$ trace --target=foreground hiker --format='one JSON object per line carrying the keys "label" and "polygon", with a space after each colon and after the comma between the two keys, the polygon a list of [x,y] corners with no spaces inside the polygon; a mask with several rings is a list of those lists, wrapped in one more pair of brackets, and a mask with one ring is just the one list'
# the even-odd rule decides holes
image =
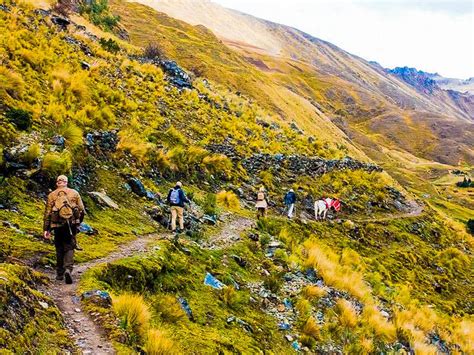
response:
{"label": "foreground hiker", "polygon": [[284,203],[286,207],[287,216],[291,219],[293,216],[294,209],[296,200],[296,195],[293,189],[291,189],[285,194],[284,199]]}
{"label": "foreground hiker", "polygon": [[257,194],[257,200],[255,206],[257,209],[257,219],[260,219],[260,217],[265,217],[266,211],[267,207],[268,209],[268,204],[266,198],[265,192],[265,188],[261,186]]}
{"label": "foreground hiker", "polygon": [[[171,214],[171,228],[172,232],[180,232],[184,231],[184,204],[189,202],[182,188],[182,183],[178,181],[175,186],[169,192],[167,197],[167,201],[170,206]],[[179,220],[179,231],[176,230],[176,221],[177,217]]]}
{"label": "foreground hiker", "polygon": [[85,211],[80,195],[76,190],[67,187],[68,179],[65,175],[59,175],[56,182],[57,189],[50,193],[47,200],[44,217],[44,238],[51,239],[51,230],[54,235],[54,241],[56,252],[56,262],[57,280],[65,280],[68,285],[73,282],[72,276],[74,253],[76,246],[76,236],[78,228],[84,217]]}

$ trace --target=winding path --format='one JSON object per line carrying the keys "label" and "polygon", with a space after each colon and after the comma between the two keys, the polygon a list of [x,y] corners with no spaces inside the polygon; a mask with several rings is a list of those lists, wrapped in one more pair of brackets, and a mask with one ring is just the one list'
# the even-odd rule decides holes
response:
{"label": "winding path", "polygon": [[163,234],[150,234],[139,238],[127,244],[121,245],[118,250],[102,258],[90,261],[79,265],[75,267],[74,276],[74,283],[70,285],[65,284],[64,281],[59,281],[55,280],[55,273],[54,269],[43,270],[52,280],[49,285],[42,289],[43,293],[52,298],[63,315],[64,320],[71,337],[82,354],[116,354],[113,346],[104,333],[103,329],[83,310],[80,299],[78,295],[78,282],[80,277],[86,270],[99,264],[106,263],[147,251],[147,246],[149,242],[166,238],[168,233]]}

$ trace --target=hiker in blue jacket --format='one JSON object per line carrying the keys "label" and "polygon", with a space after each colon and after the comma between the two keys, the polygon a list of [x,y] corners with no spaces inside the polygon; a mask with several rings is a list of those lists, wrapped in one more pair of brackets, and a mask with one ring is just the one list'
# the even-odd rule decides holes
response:
{"label": "hiker in blue jacket", "polygon": [[189,202],[182,188],[182,183],[178,181],[175,186],[169,192],[167,197],[167,201],[170,206],[171,214],[171,226],[172,232],[176,232],[176,219],[178,216],[179,222],[179,227],[180,227],[179,231],[184,231],[184,204]]}
{"label": "hiker in blue jacket", "polygon": [[285,194],[284,199],[284,205],[285,203],[288,218],[292,218],[293,216],[294,208],[296,200],[296,194],[295,194],[293,189],[291,189]]}

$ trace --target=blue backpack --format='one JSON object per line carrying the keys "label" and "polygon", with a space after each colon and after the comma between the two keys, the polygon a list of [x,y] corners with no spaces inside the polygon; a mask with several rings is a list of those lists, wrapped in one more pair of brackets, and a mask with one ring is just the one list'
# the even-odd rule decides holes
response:
{"label": "blue backpack", "polygon": [[170,196],[170,203],[176,205],[180,204],[180,190],[178,189],[172,189]]}

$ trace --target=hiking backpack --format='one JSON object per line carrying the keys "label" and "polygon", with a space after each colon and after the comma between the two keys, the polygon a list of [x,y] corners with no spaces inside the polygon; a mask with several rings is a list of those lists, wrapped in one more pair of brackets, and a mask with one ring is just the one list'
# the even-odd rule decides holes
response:
{"label": "hiking backpack", "polygon": [[66,191],[61,190],[58,193],[53,206],[53,210],[57,215],[58,221],[56,222],[62,223],[66,223],[71,220],[75,216],[74,212],[75,206],[69,200]]}
{"label": "hiking backpack", "polygon": [[170,203],[174,205],[179,205],[180,203],[180,190],[178,189],[172,189],[170,195]]}

